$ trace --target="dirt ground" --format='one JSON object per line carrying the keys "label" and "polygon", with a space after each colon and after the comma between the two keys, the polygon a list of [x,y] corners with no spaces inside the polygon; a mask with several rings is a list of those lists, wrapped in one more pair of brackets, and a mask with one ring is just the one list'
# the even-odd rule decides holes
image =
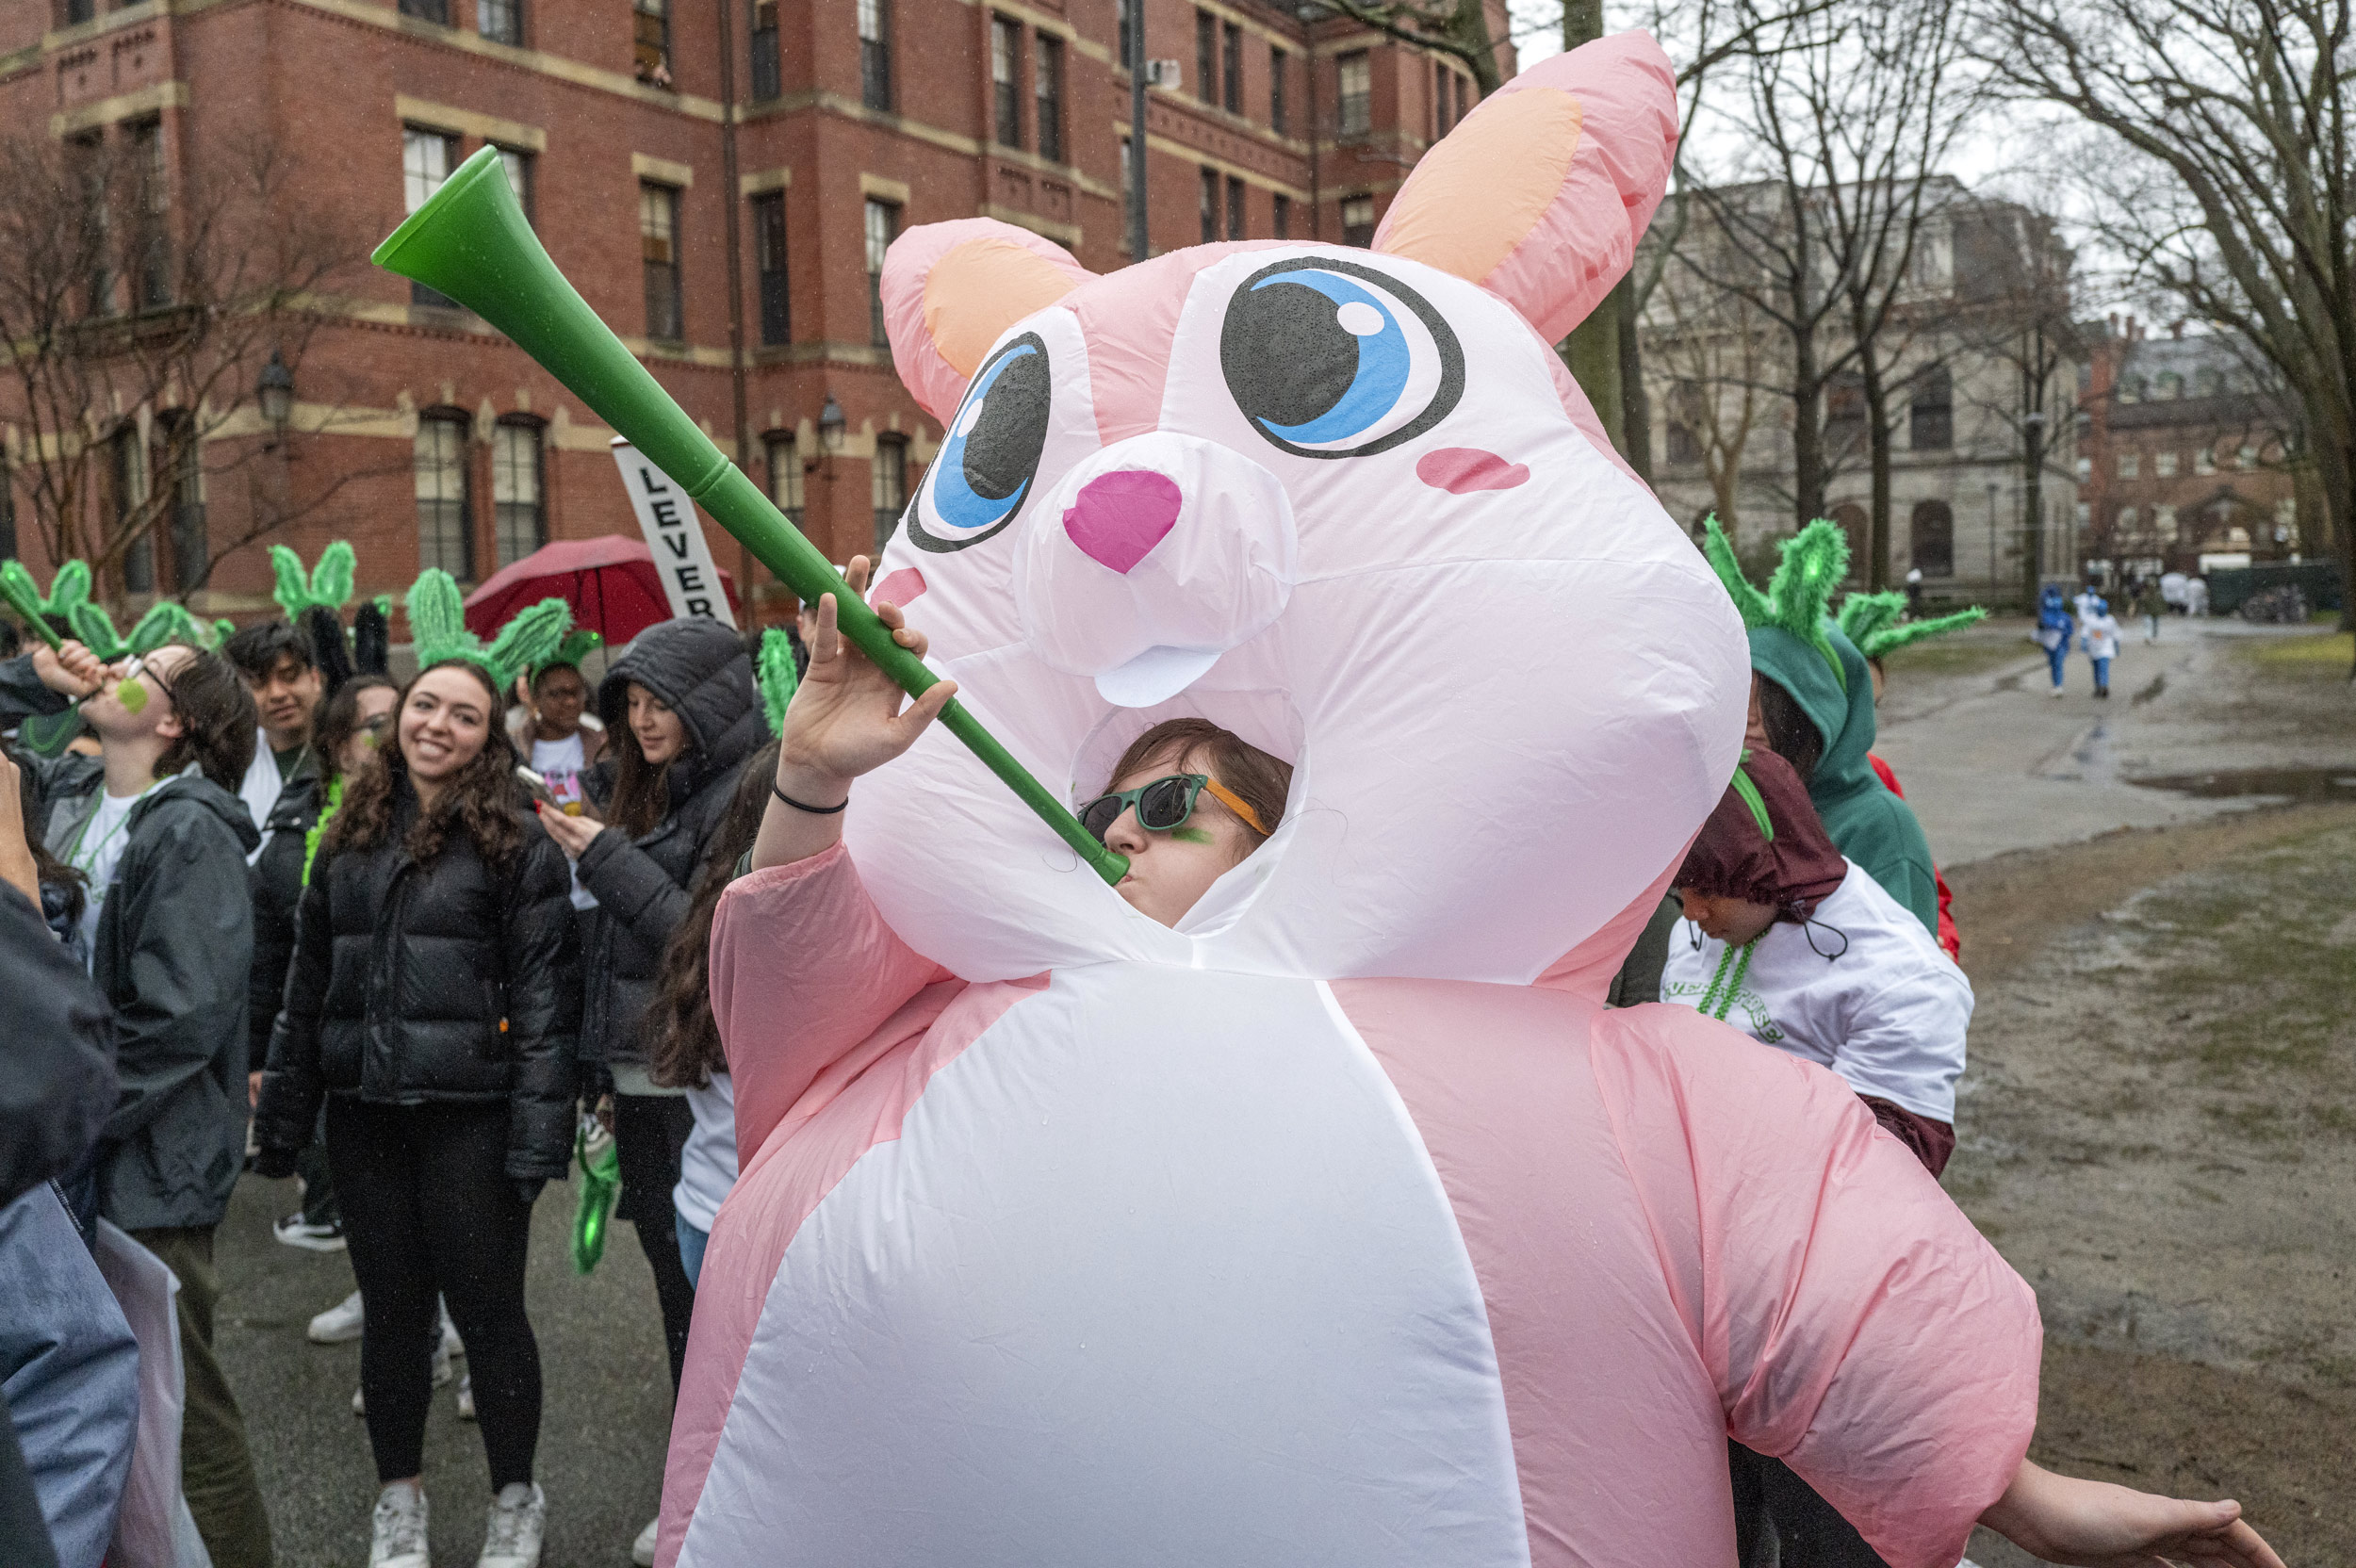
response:
{"label": "dirt ground", "polygon": [[[2356,1019],[2348,1005],[2356,961],[2356,803],[2342,801],[2257,811],[2189,826],[2115,833],[2080,844],[1998,856],[1951,876],[1978,1004],[1948,1189],[2038,1293],[2048,1332],[2037,1460],[2062,1471],[2178,1494],[2235,1497],[2293,1568],[2356,1563]],[[2015,1568],[2033,1560],[1982,1530],[1971,1554],[1983,1568]]]}

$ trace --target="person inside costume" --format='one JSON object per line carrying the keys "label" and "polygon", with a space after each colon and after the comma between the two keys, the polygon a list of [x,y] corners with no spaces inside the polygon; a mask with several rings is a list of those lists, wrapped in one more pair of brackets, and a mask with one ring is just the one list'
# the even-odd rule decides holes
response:
{"label": "person inside costume", "polygon": [[2076,624],[2061,588],[2049,584],[2041,592],[2038,606],[2038,617],[2035,639],[2046,654],[2049,663],[2052,694],[2057,698],[2063,696],[2066,663]]}
{"label": "person inside costume", "polygon": [[2099,596],[2084,602],[2079,624],[2082,645],[2087,654],[2093,670],[2094,696],[2106,700],[2110,694],[2110,668],[2119,650],[2120,629],[2105,599]]}
{"label": "person inside costume", "polygon": [[361,1364],[364,1410],[382,1489],[373,1512],[371,1563],[380,1568],[425,1568],[428,1503],[419,1482],[439,1293],[466,1347],[492,1491],[480,1568],[532,1568],[540,1555],[547,1503],[533,1478],[543,1384],[524,1289],[532,1208],[546,1182],[564,1176],[572,1145],[581,975],[564,855],[527,817],[499,707],[518,670],[552,650],[570,619],[563,599],[546,599],[519,613],[486,649],[465,627],[458,587],[436,568],[421,576],[406,605],[421,670],[401,692],[392,743],[351,776],[313,860],[298,914],[296,944],[255,1115],[259,1174],[287,1176],[325,1104],[325,1139],[364,1308]]}
{"label": "person inside costume", "polygon": [[[1675,522],[1616,456],[1552,346],[1622,275],[1667,181],[1677,124],[1673,68],[1650,40],[1628,34],[1550,58],[1493,92],[1415,165],[1367,248],[1270,240],[1176,250],[1102,277],[1041,237],[984,218],[912,227],[886,253],[880,297],[897,369],[944,437],[875,570],[876,613],[942,679],[907,703],[823,625],[788,718],[752,869],[720,895],[711,940],[711,1004],[731,1071],[742,1173],[712,1224],[671,1444],[659,1563],[1462,1567],[1726,1563],[1736,1547],[1726,1439],[1784,1461],[1900,1568],[1954,1568],[1976,1520],[2063,1562],[2200,1547],[2247,1565],[2274,1561],[2232,1505],[2179,1503],[2054,1477],[2027,1462],[2041,1336],[2034,1296],[1841,1080],[1683,1006],[1603,1007],[1610,980],[1736,769],[1751,678],[1742,615]],[[937,717],[952,697],[1129,859],[1118,890],[1055,836]],[[1268,759],[1260,797],[1224,742],[1145,738],[1190,719]]]}
{"label": "person inside costume", "polygon": [[1819,518],[1783,545],[1781,563],[1764,593],[1746,580],[1726,537],[1713,516],[1706,524],[1704,553],[1730,595],[1745,629],[1754,674],[1749,732],[1754,744],[1782,755],[1802,779],[1832,841],[1934,933],[1939,929],[1937,883],[1928,843],[1909,807],[1877,777],[1868,760],[1874,737],[1874,691],[1864,655],[1828,616],[1829,595],[1847,573],[1848,547],[1840,525]]}

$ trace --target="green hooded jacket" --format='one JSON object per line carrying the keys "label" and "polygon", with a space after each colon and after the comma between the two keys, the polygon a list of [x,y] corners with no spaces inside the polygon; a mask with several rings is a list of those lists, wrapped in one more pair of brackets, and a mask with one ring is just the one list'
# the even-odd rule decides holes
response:
{"label": "green hooded jacket", "polygon": [[1821,651],[1781,628],[1757,627],[1748,631],[1753,670],[1787,689],[1824,738],[1824,751],[1808,784],[1809,794],[1834,844],[1937,935],[1938,904],[1933,863],[1924,833],[1907,804],[1883,784],[1867,760],[1876,734],[1871,674],[1864,658],[1850,640],[1828,621],[1824,629],[1847,678],[1845,691]]}

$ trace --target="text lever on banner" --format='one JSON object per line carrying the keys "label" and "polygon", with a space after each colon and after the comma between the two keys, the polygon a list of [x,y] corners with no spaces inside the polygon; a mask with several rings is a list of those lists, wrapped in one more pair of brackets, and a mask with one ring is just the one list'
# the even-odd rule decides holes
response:
{"label": "text lever on banner", "polygon": [[732,627],[736,622],[695,507],[680,488],[625,439],[617,436],[611,444],[638,523],[653,557],[673,617],[704,616]]}

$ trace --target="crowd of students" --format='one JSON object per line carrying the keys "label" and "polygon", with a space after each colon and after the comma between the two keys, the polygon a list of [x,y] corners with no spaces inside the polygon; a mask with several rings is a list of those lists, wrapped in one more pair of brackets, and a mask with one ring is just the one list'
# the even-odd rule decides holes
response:
{"label": "crowd of students", "polygon": [[[616,1140],[625,1217],[650,1264],[676,1398],[707,1237],[738,1172],[728,1054],[792,1029],[745,987],[747,940],[769,952],[783,899],[805,920],[842,877],[841,810],[857,777],[904,750],[955,688],[908,706],[835,636],[829,609],[804,625],[820,658],[780,750],[799,642],[748,641],[708,620],[665,621],[633,639],[590,693],[560,604],[529,610],[486,646],[459,626],[455,585],[429,572],[408,604],[418,672],[403,683],[387,674],[382,608],[349,632],[328,607],[238,630],[217,653],[175,643],[109,667],[74,640],[0,662],[0,728],[76,709],[89,739],[60,758],[0,761],[0,952],[10,991],[42,1005],[8,1021],[7,1185],[0,1193],[0,1288],[31,1304],[6,1331],[13,1422],[0,1420],[0,1532],[33,1529],[66,1568],[96,1568],[115,1535],[140,1400],[138,1346],[90,1249],[107,1226],[172,1269],[184,1379],[180,1483],[191,1527],[221,1568],[265,1568],[274,1550],[237,1404],[213,1351],[213,1239],[248,1155],[262,1177],[302,1176],[303,1206],[277,1223],[280,1241],[348,1253],[358,1290],[313,1319],[312,1337],[361,1339],[359,1396],[381,1486],[371,1519],[371,1568],[426,1568],[422,1446],[431,1393],[462,1346],[490,1486],[480,1568],[533,1568],[548,1507],[535,1478],[543,1369],[523,1291],[533,1204],[574,1161],[585,1114]],[[1925,836],[1872,748],[1881,645],[1792,596],[1839,574],[1800,572],[1744,596],[1755,669],[1749,751],[1613,990],[1617,1001],[1686,1004],[1838,1074],[1935,1176],[1948,1160],[1972,997]],[[1155,726],[1132,744],[1081,820],[1131,862],[1121,896],[1169,924],[1275,831],[1291,770],[1201,719]],[[1728,1457],[1744,1562],[1772,1535],[1788,1561],[1878,1563],[1854,1527],[1777,1461],[1733,1446]],[[741,871],[792,867],[796,876],[725,900]],[[2062,1508],[2048,1477],[2024,1483],[2021,1510]],[[883,606],[904,646],[924,642]],[[653,1523],[630,1549],[653,1560]]]}

